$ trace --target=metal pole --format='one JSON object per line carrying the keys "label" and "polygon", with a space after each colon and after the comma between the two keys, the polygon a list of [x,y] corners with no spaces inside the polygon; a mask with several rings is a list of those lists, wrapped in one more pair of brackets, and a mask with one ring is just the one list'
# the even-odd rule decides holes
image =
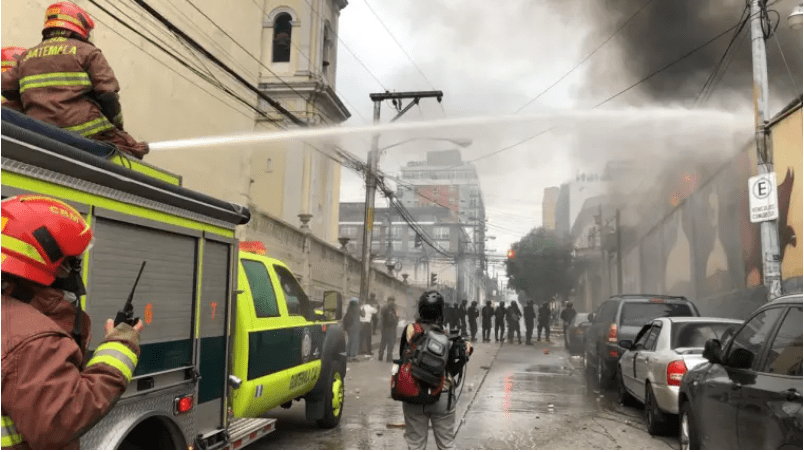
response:
{"label": "metal pole", "polygon": [[[362,252],[362,265],[360,291],[360,296],[362,301],[368,300],[371,265],[371,260],[370,253],[372,241],[372,234],[374,219],[374,215],[375,195],[377,183],[376,177],[378,166],[378,154],[379,134],[374,134],[372,138],[372,147],[368,155],[367,169],[365,177],[366,179],[366,192]],[[379,123],[381,107],[381,100],[374,100],[374,125]]]}
{"label": "metal pole", "polygon": [[[773,173],[772,152],[768,128],[768,101],[769,93],[765,39],[761,24],[761,11],[760,0],[750,0],[753,71],[753,85],[755,116],[755,138],[757,149],[758,174]],[[764,284],[767,290],[767,297],[768,301],[778,297],[782,294],[781,287],[780,252],[777,220],[762,221],[760,225]]]}
{"label": "metal pole", "polygon": [[[366,167],[366,194],[362,251],[362,269],[361,274],[360,297],[364,300],[368,300],[371,265],[371,249],[374,215],[375,195],[376,191],[379,153],[379,134],[374,134],[372,138],[372,145],[368,155],[368,159]],[[379,123],[382,101],[390,99],[437,97],[439,103],[443,95],[442,91],[430,91],[422,92],[370,93],[370,98],[374,103],[374,112],[373,119],[375,125]]]}
{"label": "metal pole", "polygon": [[615,215],[616,238],[617,254],[617,267],[618,271],[617,278],[617,286],[618,294],[623,294],[623,278],[622,257],[621,234],[620,211],[618,208]]}
{"label": "metal pole", "polygon": [[464,228],[460,227],[458,237],[458,251],[456,257],[456,300],[461,300],[463,295],[462,294],[463,289],[464,291],[462,260],[463,241],[462,234]]}

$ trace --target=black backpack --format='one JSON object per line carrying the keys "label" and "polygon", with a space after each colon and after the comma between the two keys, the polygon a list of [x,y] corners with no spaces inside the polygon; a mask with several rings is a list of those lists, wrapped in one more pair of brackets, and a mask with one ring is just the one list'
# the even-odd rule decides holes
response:
{"label": "black backpack", "polygon": [[392,375],[391,386],[391,396],[395,400],[424,405],[435,403],[438,399],[445,385],[447,365],[450,357],[450,342],[447,336],[439,326],[413,323],[415,333],[405,347],[397,372]]}
{"label": "black backpack", "polygon": [[446,366],[448,361],[450,348],[450,342],[447,336],[441,328],[433,325],[428,325],[422,334],[412,339],[416,342],[410,358],[411,364],[411,374],[421,382],[431,387],[435,387],[439,385],[446,373]]}

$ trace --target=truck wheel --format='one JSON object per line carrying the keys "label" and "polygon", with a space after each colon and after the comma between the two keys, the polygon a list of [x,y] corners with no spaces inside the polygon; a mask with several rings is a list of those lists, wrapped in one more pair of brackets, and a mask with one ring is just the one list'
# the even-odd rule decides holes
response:
{"label": "truck wheel", "polygon": [[324,417],[316,421],[318,426],[322,428],[333,428],[338,426],[342,415],[345,396],[345,388],[344,384],[345,372],[345,364],[338,360],[334,360],[330,367],[330,371],[328,377],[328,383],[325,388],[324,399]]}

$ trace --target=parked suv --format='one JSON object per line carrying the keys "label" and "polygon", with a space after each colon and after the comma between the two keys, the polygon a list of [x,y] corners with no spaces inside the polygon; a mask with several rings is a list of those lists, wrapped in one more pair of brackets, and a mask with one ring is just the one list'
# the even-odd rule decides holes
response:
{"label": "parked suv", "polygon": [[602,388],[610,384],[616,371],[619,358],[627,350],[619,346],[619,341],[624,340],[634,341],[636,336],[645,324],[658,317],[678,317],[701,316],[695,305],[684,297],[677,296],[641,294],[637,295],[616,295],[604,301],[595,313],[589,315],[590,324],[586,331],[585,350],[586,373],[593,375],[598,386]]}

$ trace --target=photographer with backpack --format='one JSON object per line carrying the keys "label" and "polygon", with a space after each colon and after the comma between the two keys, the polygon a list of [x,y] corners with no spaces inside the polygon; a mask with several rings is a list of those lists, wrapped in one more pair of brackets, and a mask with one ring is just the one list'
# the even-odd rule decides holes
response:
{"label": "photographer with backpack", "polygon": [[431,424],[438,449],[455,449],[457,393],[463,378],[465,365],[472,352],[472,346],[457,334],[448,336],[444,329],[444,298],[439,292],[432,290],[423,293],[418,302],[418,316],[415,322],[406,326],[400,340],[400,358],[392,376],[391,389],[392,398],[403,402],[403,411],[405,422],[405,439],[409,449],[426,449],[429,425]]}

